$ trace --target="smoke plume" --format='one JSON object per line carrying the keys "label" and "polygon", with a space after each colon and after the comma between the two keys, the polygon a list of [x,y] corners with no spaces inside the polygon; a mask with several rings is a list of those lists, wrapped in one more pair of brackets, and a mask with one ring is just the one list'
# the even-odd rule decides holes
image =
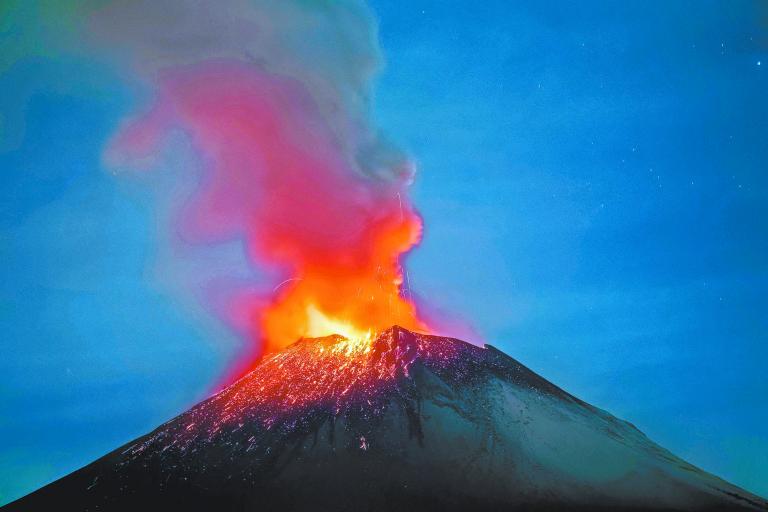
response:
{"label": "smoke plume", "polygon": [[159,155],[171,135],[179,130],[188,138],[202,170],[196,190],[179,215],[180,229],[194,243],[212,244],[241,240],[255,268],[267,267],[278,272],[281,280],[245,297],[233,295],[230,305],[250,320],[248,336],[258,352],[276,350],[302,337],[338,333],[361,337],[396,323],[412,329],[426,330],[411,301],[402,292],[401,257],[419,241],[422,223],[408,200],[406,191],[414,173],[411,163],[371,122],[371,82],[381,63],[375,26],[367,8],[358,1],[286,0],[276,1],[115,0],[92,12],[89,23],[94,38],[153,90],[151,102],[127,118],[105,151],[107,163],[118,168]]}

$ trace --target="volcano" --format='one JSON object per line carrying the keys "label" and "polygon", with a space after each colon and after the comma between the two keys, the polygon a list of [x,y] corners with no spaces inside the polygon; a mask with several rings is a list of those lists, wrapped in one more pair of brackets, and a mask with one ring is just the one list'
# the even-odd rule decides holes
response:
{"label": "volcano", "polygon": [[478,347],[456,339],[414,333],[394,326],[369,340],[350,340],[339,336],[305,339],[265,358],[245,377],[153,431],[61,479],[7,506],[5,510],[162,510],[350,510],[768,510],[768,502],[683,461],[649,439],[634,426],[567,393],[492,346]]}

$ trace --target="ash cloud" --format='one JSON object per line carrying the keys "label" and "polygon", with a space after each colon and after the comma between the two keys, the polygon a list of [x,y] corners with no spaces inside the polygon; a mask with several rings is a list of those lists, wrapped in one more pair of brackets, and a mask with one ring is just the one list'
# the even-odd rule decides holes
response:
{"label": "ash cloud", "polygon": [[[206,262],[204,276],[179,276],[171,286],[209,295],[203,299],[236,332],[248,339],[256,357],[264,350],[277,350],[304,335],[322,335],[340,319],[365,329],[384,329],[395,323],[413,329],[426,330],[412,303],[401,296],[401,258],[421,240],[421,220],[406,196],[414,171],[404,154],[371,123],[371,84],[381,64],[375,22],[362,1],[234,0],[213,3],[188,0],[142,1],[114,0],[89,14],[90,32],[111,61],[145,83],[153,94],[150,103],[124,121],[103,154],[109,167],[177,168],[184,157],[171,145],[177,143],[197,160],[178,177],[195,188],[171,213],[182,245],[209,247],[238,243],[253,280],[243,286],[226,283],[232,273],[214,261]],[[179,263],[163,262],[169,270],[160,274],[174,274]],[[320,322],[309,312],[322,311]],[[247,355],[245,367],[254,359]]]}
{"label": "ash cloud", "polygon": [[97,39],[125,59],[149,81],[155,81],[166,70],[218,59],[238,60],[275,75],[289,77],[301,83],[310,94],[351,168],[372,179],[409,183],[413,174],[413,167],[405,155],[370,123],[371,83],[381,65],[381,53],[377,43],[377,28],[371,13],[363,2],[352,0],[329,1],[319,0],[227,0],[214,2],[195,0],[115,0],[91,14],[90,26]]}

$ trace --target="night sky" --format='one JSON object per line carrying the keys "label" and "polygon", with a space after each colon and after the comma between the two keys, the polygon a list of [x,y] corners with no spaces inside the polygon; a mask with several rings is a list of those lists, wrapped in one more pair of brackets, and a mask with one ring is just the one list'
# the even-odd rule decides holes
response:
{"label": "night sky", "polygon": [[[495,345],[571,393],[626,420],[680,457],[760,495],[768,496],[768,230],[768,8],[761,2],[670,2],[414,1],[399,3],[372,0],[386,64],[376,83],[375,116],[378,124],[413,157],[419,167],[411,195],[425,222],[424,242],[407,259],[410,287],[428,307],[454,318],[460,335]],[[102,149],[118,123],[147,93],[105,64],[60,51],[0,64],[0,380],[0,504],[19,497],[148,431],[207,396],[238,353],[241,342],[179,284],[178,274],[191,275],[210,261],[242,274],[244,265],[233,247],[212,250],[178,262],[162,243],[166,229],[156,190],[173,187],[167,177],[116,177],[102,166]],[[12,24],[0,22],[0,42],[17,36]]]}

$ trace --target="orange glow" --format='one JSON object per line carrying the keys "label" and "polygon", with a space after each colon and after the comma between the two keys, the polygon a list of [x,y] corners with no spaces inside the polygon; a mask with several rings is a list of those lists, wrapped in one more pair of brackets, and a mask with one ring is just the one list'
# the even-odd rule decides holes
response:
{"label": "orange glow", "polygon": [[157,104],[145,115],[128,124],[113,143],[109,158],[142,161],[158,149],[164,133],[180,125],[201,157],[199,186],[179,214],[179,232],[187,243],[210,244],[241,240],[254,267],[280,271],[286,279],[278,285],[242,294],[236,289],[224,317],[252,343],[253,350],[246,350],[227,381],[255,368],[259,357],[279,351],[303,337],[321,337],[339,333],[349,339],[348,349],[365,347],[376,334],[395,324],[416,332],[430,331],[418,316],[400,266],[403,256],[420,241],[422,223],[406,195],[412,174],[399,155],[385,155],[384,166],[363,167],[356,156],[367,136],[355,133],[346,144],[330,126],[304,87],[292,80],[270,74],[238,61],[212,61],[204,65],[168,70],[160,80]]}
{"label": "orange glow", "polygon": [[429,332],[428,326],[417,316],[415,305],[402,296],[403,275],[399,262],[400,256],[418,242],[420,235],[420,220],[412,212],[409,218],[397,222],[392,229],[370,233],[379,240],[371,246],[364,261],[345,261],[343,252],[335,262],[309,262],[277,290],[278,294],[272,304],[260,312],[260,331],[266,342],[266,352],[274,352],[288,346],[300,338],[315,338],[338,334],[359,346],[369,344],[376,334],[393,325],[399,325],[413,331]]}

